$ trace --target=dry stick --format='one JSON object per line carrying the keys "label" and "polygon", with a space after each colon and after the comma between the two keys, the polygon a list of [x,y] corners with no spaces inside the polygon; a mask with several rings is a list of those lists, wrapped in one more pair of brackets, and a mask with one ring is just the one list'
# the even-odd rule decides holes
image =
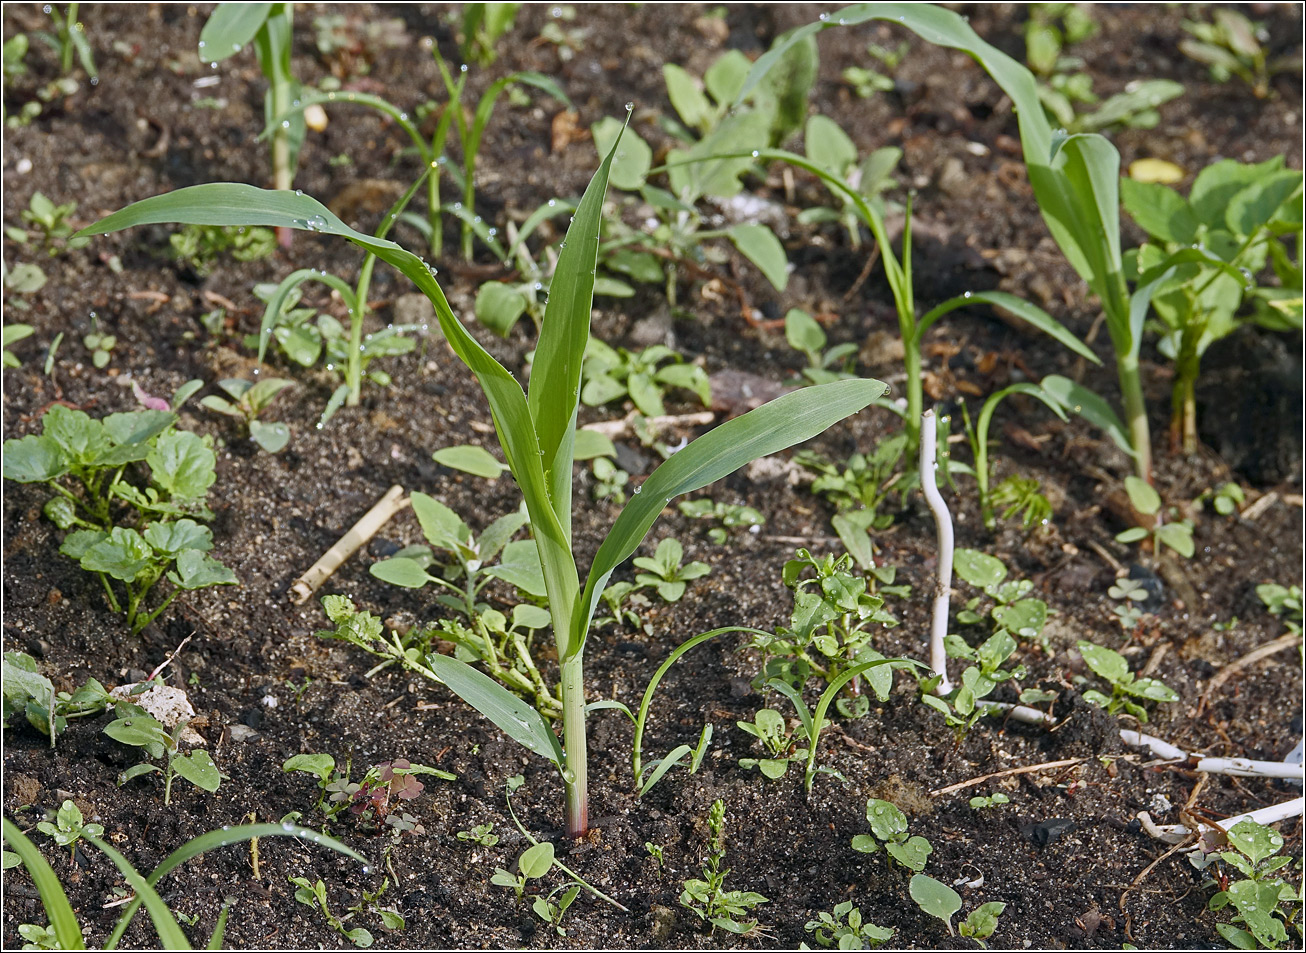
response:
{"label": "dry stick", "polygon": [[151,672],[144,682],[149,683],[165,669],[192,638],[194,633],[190,635],[186,636],[173,652]]}
{"label": "dry stick", "polygon": [[[644,422],[651,431],[660,431],[677,426],[700,426],[712,423],[716,415],[712,410],[681,415],[668,415],[645,417]],[[638,415],[637,411],[619,419],[604,421],[584,425],[581,429],[593,431],[613,439],[630,435],[634,432],[634,419]]]}
{"label": "dry stick", "polygon": [[922,489],[936,524],[938,559],[930,644],[930,665],[933,672],[942,677],[935,691],[940,695],[947,695],[953,688],[947,676],[945,640],[947,630],[954,543],[953,528],[950,513],[937,487],[936,464],[937,425],[934,410],[927,410],[922,414],[920,436],[919,472]]}
{"label": "dry stick", "polygon": [[1289,633],[1261,646],[1239,659],[1223,667],[1208,683],[1199,699],[1196,711],[1199,715],[1205,709],[1212,693],[1237,672],[1260,660],[1297,645],[1301,640],[1301,634]]}
{"label": "dry stick", "polygon": [[1130,893],[1137,888],[1150,873],[1165,859],[1183,848],[1185,843],[1181,842],[1174,845],[1145,868],[1122,894],[1119,903],[1119,908],[1125,919],[1125,933],[1131,942],[1138,942],[1132,934],[1132,919],[1126,907],[1126,901]]}
{"label": "dry stick", "polygon": [[987,781],[1008,776],[1017,775],[1073,766],[1086,762],[1089,758],[1072,758],[1003,770],[961,782],[939,789],[930,792],[931,797],[936,797],[983,783]]}
{"label": "dry stick", "polygon": [[306,572],[293,584],[289,592],[290,600],[294,605],[301,605],[342,565],[345,560],[367,542],[397,513],[409,505],[409,500],[403,494],[403,487],[395,485],[343,536]]}

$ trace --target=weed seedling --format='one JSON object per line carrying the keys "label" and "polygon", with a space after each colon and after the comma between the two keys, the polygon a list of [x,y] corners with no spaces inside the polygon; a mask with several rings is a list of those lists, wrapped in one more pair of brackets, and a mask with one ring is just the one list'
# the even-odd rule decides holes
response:
{"label": "weed seedling", "polygon": [[1010,798],[1005,794],[1001,793],[997,793],[990,796],[977,796],[970,798],[968,803],[971,808],[975,810],[982,810],[996,807],[1010,803]]}
{"label": "weed seedling", "polygon": [[201,405],[215,412],[241,420],[245,425],[249,438],[266,452],[275,454],[284,448],[290,439],[290,430],[287,424],[279,422],[267,422],[257,419],[282,390],[293,385],[293,381],[280,378],[262,378],[257,383],[239,379],[224,379],[217,384],[232,400],[210,395],[200,399]]}
{"label": "weed seedling", "polygon": [[864,853],[877,853],[882,845],[891,859],[908,869],[918,872],[924,869],[932,849],[927,839],[919,835],[908,835],[908,819],[892,802],[871,798],[866,803],[866,817],[871,826],[872,834],[855,835],[851,843],[854,850]]}
{"label": "weed seedling", "polygon": [[75,843],[85,835],[100,837],[104,832],[103,825],[85,822],[81,810],[70,800],[65,799],[56,814],[54,821],[44,820],[37,824],[37,830],[52,837],[59,846],[66,846],[70,848],[70,857],[75,850]]}
{"label": "weed seedling", "polygon": [[713,526],[708,531],[709,538],[718,545],[725,545],[729,538],[729,530],[738,527],[746,527],[749,532],[756,534],[765,523],[765,517],[757,510],[749,506],[724,503],[707,498],[679,502],[678,507],[680,513],[690,519],[711,520],[719,522],[721,526]]}
{"label": "weed seedling", "polygon": [[[43,248],[51,257],[63,249],[70,250],[83,247],[88,243],[83,239],[69,240],[74,230],[69,220],[76,211],[77,202],[70,202],[57,205],[38,190],[33,194],[28,207],[21,212],[22,220],[39,231]],[[10,230],[9,237],[16,238],[18,230]],[[27,240],[27,234],[23,232],[20,244]]]}
{"label": "weed seedling", "polygon": [[948,725],[953,727],[959,742],[989,708],[983,701],[1004,681],[1024,678],[1025,668],[1019,665],[1009,671],[1001,669],[1016,650],[1016,640],[1004,629],[1000,629],[973,650],[961,637],[950,634],[944,638],[948,657],[965,659],[974,662],[963,671],[961,679],[946,701],[933,694],[933,685],[923,685],[920,700],[925,704],[943,713]]}
{"label": "weed seedling", "polygon": [[634,567],[644,570],[636,575],[636,584],[654,588],[662,600],[669,603],[677,602],[684,594],[687,582],[707,575],[711,572],[709,564],[695,560],[683,566],[683,547],[675,538],[667,538],[660,541],[653,557],[636,557],[633,561]]}
{"label": "weed seedling", "polygon": [[83,344],[92,354],[92,363],[95,368],[102,369],[108,365],[111,359],[113,349],[117,346],[117,339],[114,335],[97,332],[90,332],[83,337]]}
{"label": "weed seedling", "polygon": [[985,941],[997,929],[998,919],[1005,909],[1005,902],[991,902],[983,904],[971,912],[963,923],[954,931],[952,917],[961,910],[961,897],[950,887],[926,875],[916,873],[909,883],[909,893],[923,912],[944,922],[950,935],[960,934],[973,939],[982,947],[987,947]]}
{"label": "weed seedling", "polygon": [[991,621],[994,632],[1006,632],[1023,639],[1037,641],[1046,649],[1047,645],[1043,632],[1049,613],[1047,602],[1026,596],[1033,588],[1033,583],[1023,579],[1007,580],[1008,570],[1001,560],[976,550],[962,548],[956,551],[954,567],[958,575],[967,582],[984,593],[993,603],[987,614],[978,611],[984,596],[977,596],[967,601],[963,610],[958,612],[957,621],[964,625],[976,625],[984,622],[987,615]]}
{"label": "weed seedling", "polygon": [[644,847],[646,851],[656,863],[660,877],[666,874],[664,850],[662,846],[646,840]]}
{"label": "weed seedling", "polygon": [[111,702],[109,694],[98,680],[91,678],[73,693],[64,691],[56,692],[51,681],[39,673],[36,661],[31,656],[18,652],[5,652],[3,658],[3,721],[7,723],[12,715],[22,712],[31,726],[49,737],[51,747],[55,746],[56,736],[66,728],[68,719],[100,714]]}
{"label": "weed seedling", "polygon": [[1217,489],[1207,490],[1194,501],[1194,505],[1199,508],[1208,504],[1221,516],[1235,516],[1246,499],[1245,493],[1237,483],[1227,482]]}
{"label": "weed seedling", "polygon": [[782,715],[773,709],[763,708],[757,712],[753,722],[738,721],[737,725],[742,730],[761,740],[770,757],[761,759],[745,758],[739,759],[740,766],[746,769],[756,768],[768,779],[777,779],[783,777],[791,763],[803,763],[807,760],[808,748],[797,746],[805,742],[802,726],[790,733]]}
{"label": "weed seedling", "polygon": [[321,912],[329,927],[343,936],[357,947],[364,948],[371,946],[373,942],[373,935],[363,927],[347,928],[346,923],[355,915],[351,913],[339,918],[330,912],[325,885],[321,879],[310,882],[307,878],[289,876],[287,881],[296,886],[294,897],[296,901]]}
{"label": "weed seedling", "polygon": [[74,55],[92,81],[97,81],[97,74],[89,41],[86,36],[85,25],[78,20],[79,3],[70,3],[62,10],[52,3],[42,8],[50,17],[54,31],[53,35],[42,31],[34,34],[54,49],[59,55],[61,74],[66,75],[72,72]]}
{"label": "weed seedling", "polygon": [[654,345],[634,353],[623,348],[614,349],[595,337],[591,337],[586,347],[582,378],[581,401],[588,406],[597,407],[628,397],[644,416],[661,416],[666,414],[663,396],[673,388],[682,388],[693,392],[704,406],[710,406],[711,398],[707,374],[702,368],[694,364],[685,364],[679,354],[662,345]]}
{"label": "weed seedling", "polygon": [[1272,615],[1281,616],[1289,632],[1301,635],[1303,619],[1303,595],[1300,586],[1285,587],[1277,584],[1264,584],[1256,586],[1256,593]]}
{"label": "weed seedling", "polygon": [[244,262],[260,260],[272,256],[276,248],[275,235],[271,230],[259,227],[229,227],[189,225],[169,236],[169,247],[172,258],[189,266],[197,276],[204,277],[210,274],[219,258],[228,253],[234,260]]}
{"label": "weed seedling", "polygon": [[[808,119],[805,134],[805,153],[808,160],[842,182],[868,202],[883,204],[882,193],[897,183],[892,174],[903,152],[898,147],[881,147],[859,162],[856,147],[846,133],[832,120],[818,113]],[[798,220],[806,224],[837,220],[847,230],[852,248],[859,249],[862,243],[861,225],[855,207],[842,192],[835,191],[842,207],[838,210],[826,207],[809,208],[799,213]],[[852,67],[844,72],[845,82],[852,73],[859,78],[854,84],[861,91],[868,80],[878,88],[895,88],[892,81],[873,72]],[[793,347],[804,351],[789,335],[789,319],[786,315],[786,335]],[[807,331],[811,338],[816,338],[808,326]],[[849,354],[856,354],[855,345]]]}
{"label": "weed seedling", "polygon": [[819,912],[817,920],[809,920],[804,927],[805,931],[812,934],[817,943],[824,947],[835,947],[842,950],[858,950],[878,947],[893,937],[896,929],[881,927],[863,919],[860,909],[849,900],[835,905],[833,913]]}
{"label": "weed seedling", "polygon": [[467,830],[457,832],[456,837],[461,841],[474,843],[487,848],[495,846],[499,841],[499,836],[493,833],[493,823],[487,823],[474,826]]}
{"label": "weed seedling", "polygon": [[239,217],[251,224],[288,226],[346,238],[400,269],[432,301],[446,341],[476,376],[488,400],[505,458],[524,497],[547,594],[558,660],[563,728],[562,743],[537,710],[487,675],[458,660],[432,653],[424,660],[436,676],[512,738],[558,767],[566,787],[568,836],[579,837],[588,829],[588,762],[586,745],[583,652],[595,610],[614,570],[636,550],[663,510],[677,497],[710,484],[758,458],[811,438],[884,395],[885,384],[870,380],[840,381],[792,392],[725,423],[670,457],[641,484],[596,552],[585,585],[581,585],[571,533],[575,434],[581,367],[589,326],[603,202],[616,145],[599,167],[576,210],[560,255],[527,390],[472,337],[455,315],[424,260],[390,242],[356,232],[311,197],[228,183],[195,186],[147,199],[90,226],[86,233],[102,234],[149,222],[213,223]]}
{"label": "weed seedling", "polygon": [[1082,640],[1077,643],[1080,652],[1089,668],[1112,686],[1112,693],[1110,697],[1091,689],[1083,693],[1084,699],[1104,708],[1113,715],[1123,710],[1143,723],[1148,721],[1147,711],[1133,699],[1156,702],[1176,702],[1179,697],[1175,691],[1158,680],[1150,678],[1139,678],[1129,671],[1126,659],[1114,650]]}
{"label": "weed seedling", "polygon": [[1150,538],[1158,555],[1163,544],[1185,558],[1191,558],[1195,552],[1195,544],[1192,533],[1193,528],[1191,522],[1187,520],[1160,524],[1162,505],[1161,497],[1151,485],[1135,476],[1125,477],[1125,487],[1132,505],[1137,512],[1154,520],[1153,528],[1131,527],[1118,534],[1115,538],[1120,543],[1134,543]]}
{"label": "weed seedling", "polygon": [[803,310],[795,308],[788,311],[785,317],[785,336],[790,346],[804,354],[809,366],[802,371],[803,383],[821,383],[853,377],[857,345],[850,342],[826,349],[827,335],[818,322]]}
{"label": "weed seedling", "polygon": [[708,817],[708,856],[702,869],[703,879],[689,879],[684,881],[679,903],[712,925],[737,935],[749,935],[758,930],[758,921],[745,918],[753,908],[769,900],[756,892],[725,890],[725,881],[730,869],[721,866],[725,856],[724,803],[719,798],[713,804]]}
{"label": "weed seedling", "polygon": [[170,805],[171,786],[175,776],[180,776],[197,787],[210,793],[217,791],[223,776],[207,751],[201,748],[183,755],[181,748],[181,736],[186,727],[186,722],[181,722],[170,732],[158,721],[136,706],[121,702],[116,705],[116,719],[104,728],[105,734],[122,743],[143,749],[147,757],[164,761],[164,768],[144,761],[121,772],[119,779],[120,786],[134,778],[149,773],[161,773],[164,777],[165,789],[164,806]]}
{"label": "weed seedling", "polygon": [[870,454],[854,453],[841,464],[830,461],[811,451],[799,451],[794,456],[794,462],[815,472],[817,476],[811,485],[811,491],[832,503],[836,510],[832,525],[849,553],[863,569],[874,565],[874,546],[870,536],[871,530],[883,530],[893,523],[892,513],[881,512],[897,479],[895,472],[905,450],[907,438],[904,433],[882,440]]}
{"label": "weed seedling", "polygon": [[34,334],[35,330],[32,326],[19,323],[3,325],[3,367],[7,369],[21,366],[21,360],[8,348]]}
{"label": "weed seedling", "polygon": [[1284,922],[1300,924],[1301,897],[1298,890],[1282,879],[1273,875],[1292,862],[1291,856],[1279,856],[1284,844],[1284,838],[1271,828],[1245,819],[1232,827],[1228,834],[1228,850],[1219,853],[1220,860],[1234,868],[1243,877],[1228,883],[1208,901],[1208,910],[1217,911],[1232,906],[1232,923],[1217,923],[1217,929],[1227,942],[1239,949],[1255,949],[1258,945],[1272,950],[1290,941]]}
{"label": "weed seedling", "polygon": [[1108,590],[1108,596],[1119,603],[1111,608],[1126,633],[1132,633],[1145,614],[1135,603],[1145,601],[1150,594],[1142,581],[1123,576],[1114,581]]}
{"label": "weed seedling", "polygon": [[1300,70],[1290,56],[1271,61],[1263,44],[1270,38],[1264,27],[1251,21],[1242,13],[1234,9],[1218,8],[1212,12],[1213,22],[1197,21],[1183,21],[1183,28],[1191,35],[1179,41],[1179,49],[1193,59],[1207,65],[1214,82],[1223,83],[1236,76],[1250,87],[1257,98],[1265,99],[1271,94],[1270,79],[1278,73]]}

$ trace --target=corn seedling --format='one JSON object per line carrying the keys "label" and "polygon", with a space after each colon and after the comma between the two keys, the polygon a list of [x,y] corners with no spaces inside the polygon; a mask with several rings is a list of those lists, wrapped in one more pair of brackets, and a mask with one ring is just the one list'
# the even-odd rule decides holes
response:
{"label": "corn seedling", "polygon": [[[192,946],[172,913],[156,891],[155,886],[177,866],[210,850],[263,837],[291,837],[328,848],[365,864],[367,859],[336,840],[311,830],[286,824],[254,824],[213,831],[192,839],[169,855],[148,877],[144,877],[115,849],[86,827],[82,828],[81,837],[108,857],[125,879],[136,895],[124,911],[103,949],[115,949],[142,904],[146,907],[163,948],[188,951]],[[49,933],[60,949],[85,949],[85,939],[75,913],[57,876],[35,845],[6,816],[3,820],[3,838],[33,879],[49,920]],[[220,948],[227,918],[225,904],[207,948]]]}
{"label": "corn seedling", "polygon": [[74,56],[93,83],[98,82],[98,77],[85,27],[78,19],[80,3],[69,3],[61,10],[54,4],[47,5],[42,9],[51,19],[51,24],[54,28],[53,34],[38,30],[34,35],[55,50],[59,57],[61,75],[65,76],[72,72]]}
{"label": "corn seedling", "polygon": [[[239,52],[248,44],[253,43],[261,71],[270,84],[263,101],[266,121],[275,124],[271,137],[271,161],[273,173],[273,187],[278,190],[291,190],[300,150],[307,130],[302,112],[291,113],[292,104],[298,102],[303,92],[301,84],[294,76],[291,61],[294,3],[220,3],[210,16],[201,32],[197,48],[200,61],[214,65]],[[292,232],[287,226],[279,226],[278,239],[283,246],[288,246]]]}
{"label": "corn seedling", "polygon": [[583,654],[593,614],[612,573],[637,548],[662,511],[676,497],[708,485],[753,460],[811,438],[884,394],[885,384],[871,380],[841,381],[790,393],[726,423],[685,447],[657,468],[634,493],[596,553],[585,586],[581,586],[571,539],[573,457],[582,356],[587,341],[603,199],[614,154],[608,153],[578,206],[558,261],[527,393],[510,373],[475,341],[455,316],[426,262],[396,245],[352,230],[312,197],[231,184],[200,185],[144,200],[89,227],[87,234],[101,234],[155,221],[280,225],[344,237],[400,269],[432,301],[446,341],[475,374],[485,391],[506,461],[522,491],[543,572],[559,660],[564,739],[562,746],[539,712],[486,675],[455,659],[430,654],[426,659],[439,678],[515,740],[557,766],[567,787],[567,834],[578,837],[589,828]]}

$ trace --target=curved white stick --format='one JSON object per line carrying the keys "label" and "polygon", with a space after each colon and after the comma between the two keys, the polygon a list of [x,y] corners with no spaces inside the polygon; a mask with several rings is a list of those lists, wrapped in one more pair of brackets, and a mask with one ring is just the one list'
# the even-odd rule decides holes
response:
{"label": "curved white stick", "polygon": [[938,695],[947,695],[953,687],[947,676],[945,638],[947,631],[954,544],[953,528],[950,513],[937,487],[936,464],[937,426],[934,410],[927,410],[922,414],[920,434],[919,472],[922,489],[936,524],[938,557],[930,645],[930,666],[934,673],[943,676],[936,689]]}

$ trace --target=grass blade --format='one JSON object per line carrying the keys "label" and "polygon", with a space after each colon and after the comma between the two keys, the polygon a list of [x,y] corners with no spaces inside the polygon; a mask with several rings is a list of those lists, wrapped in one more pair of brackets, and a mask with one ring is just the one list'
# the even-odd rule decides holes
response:
{"label": "grass blade", "polygon": [[585,588],[569,652],[579,651],[602,590],[616,567],[634,553],[666,505],[677,496],[708,485],[756,459],[787,448],[819,434],[838,421],[863,409],[887,390],[886,384],[868,378],[831,382],[787,394],[722,425],[688,445],[657,468],[626,505],[596,554]]}
{"label": "grass blade", "polygon": [[1100,359],[1072,333],[1047,312],[1030,302],[1011,294],[993,291],[981,291],[965,293],[942,303],[921,318],[917,327],[917,339],[922,339],[926,331],[937,319],[954,310],[980,302],[1003,308],[1039,330],[1047,334],[1072,351],[1096,364],[1101,364]]}
{"label": "grass blade", "polygon": [[127,881],[139,900],[144,903],[164,949],[175,950],[188,950],[193,948],[167,905],[144,877],[115,849],[97,837],[83,832],[83,837],[107,855]]}
{"label": "grass blade", "polygon": [[[309,829],[292,825],[266,823],[237,826],[227,830],[215,830],[190,840],[172,853],[145,879],[152,886],[177,867],[191,859],[210,850],[247,841],[254,838],[280,836],[293,837],[331,849],[367,865],[368,859],[335,839]],[[126,909],[104,947],[105,951],[114,949],[142,902],[139,896]]]}
{"label": "grass blade", "polygon": [[3,839],[19,856],[37,888],[48,918],[57,938],[60,948],[66,950],[85,950],[85,943],[78,921],[56,874],[35,845],[7,818],[3,818]]}

